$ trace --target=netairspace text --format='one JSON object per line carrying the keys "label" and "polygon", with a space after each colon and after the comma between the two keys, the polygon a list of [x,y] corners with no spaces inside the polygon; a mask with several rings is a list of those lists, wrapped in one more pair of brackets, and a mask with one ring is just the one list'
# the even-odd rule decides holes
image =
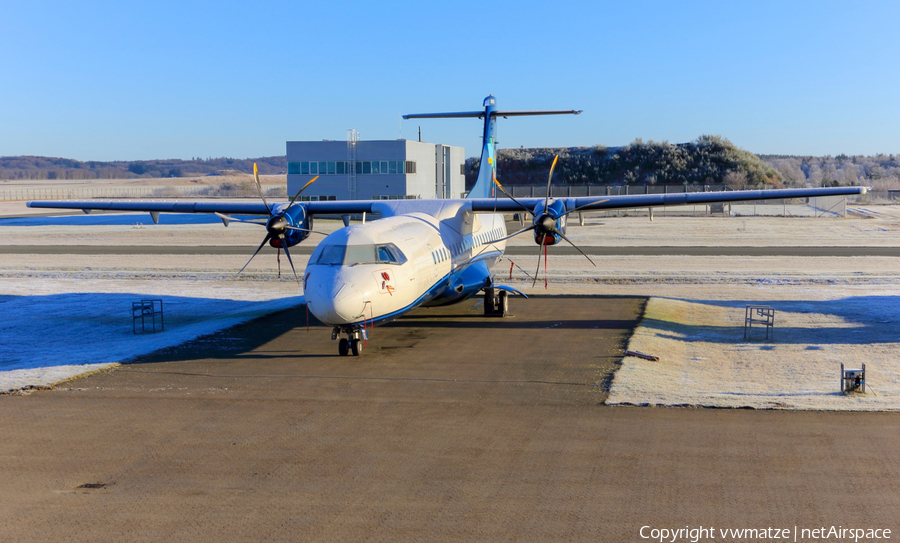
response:
{"label": "netairspace text", "polygon": [[828,540],[851,540],[857,543],[860,539],[867,540],[891,539],[891,529],[877,528],[845,528],[841,526],[810,528],[801,528],[797,526],[790,528],[716,528],[712,526],[705,527],[657,528],[650,526],[642,526],[639,532],[640,538],[667,543],[675,543],[681,541],[696,543],[702,540],[719,540],[723,541],[736,540],[778,540],[798,542]]}

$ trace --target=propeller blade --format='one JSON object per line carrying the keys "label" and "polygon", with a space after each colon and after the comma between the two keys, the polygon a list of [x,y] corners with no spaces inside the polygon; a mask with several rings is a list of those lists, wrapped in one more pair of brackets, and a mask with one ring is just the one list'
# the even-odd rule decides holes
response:
{"label": "propeller blade", "polygon": [[491,243],[495,243],[507,240],[511,238],[536,228],[536,225],[532,225],[507,236],[506,237],[491,241]]}
{"label": "propeller blade", "polygon": [[543,252],[544,244],[544,238],[542,235],[541,239],[541,243],[539,248],[538,261],[532,287],[534,288],[536,285],[536,281],[539,273],[541,260],[541,253]]}
{"label": "propeller blade", "polygon": [[297,276],[295,268],[293,264],[287,244],[282,243],[282,246],[287,256],[293,272],[295,279],[299,284],[299,279]]}
{"label": "propeller blade", "polygon": [[286,225],[288,226],[284,226],[284,229],[289,230],[305,231],[306,232],[314,233],[326,236],[330,234],[313,230],[297,227]]}
{"label": "propeller blade", "polygon": [[291,200],[288,207],[285,209],[284,214],[288,211],[303,191],[315,181],[319,178],[318,174],[317,176],[313,178],[302,187]]}
{"label": "propeller blade", "polygon": [[239,270],[238,274],[240,274],[249,264],[262,248],[272,237],[271,233],[267,233],[263,241],[248,261],[246,265]]}
{"label": "propeller blade", "polygon": [[509,193],[503,188],[497,180],[494,175],[493,181],[500,191],[518,205],[524,210],[531,215],[534,215],[534,211],[528,208],[516,199]]}
{"label": "propeller blade", "polygon": [[544,206],[545,212],[549,204],[549,200],[551,192],[551,184],[553,172],[557,163],[558,155],[556,155],[552,164],[548,178],[547,192]]}
{"label": "propeller blade", "polygon": [[567,242],[592,263],[596,268],[596,265],[590,257],[586,254],[576,245],[570,240],[561,232],[558,229],[554,228],[553,233],[559,236]]}
{"label": "propeller blade", "polygon": [[254,177],[256,185],[258,189],[259,194],[265,205],[267,209],[269,216],[272,218],[273,214],[264,196],[259,179],[257,165],[258,164],[254,163]]}
{"label": "propeller blade", "polygon": [[558,218],[556,219],[566,216],[571,213],[579,211],[587,207],[609,201],[609,199],[602,200],[593,202],[577,207],[576,208],[561,214],[555,218]]}
{"label": "propeller blade", "polygon": [[238,219],[216,212],[214,214],[225,220],[232,222],[240,222],[254,224],[262,226],[266,226],[265,223],[258,222],[250,220]]}

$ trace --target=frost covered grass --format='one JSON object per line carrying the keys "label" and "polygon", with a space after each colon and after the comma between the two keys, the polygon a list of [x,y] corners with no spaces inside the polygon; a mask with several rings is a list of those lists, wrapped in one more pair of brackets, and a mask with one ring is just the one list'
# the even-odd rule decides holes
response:
{"label": "frost covered grass", "polygon": [[[900,289],[896,288],[861,294],[833,289],[830,296],[804,300],[779,299],[770,295],[768,300],[720,300],[653,297],[649,300],[643,320],[630,340],[628,349],[658,355],[660,361],[649,361],[634,357],[625,357],[612,383],[608,404],[671,405],[826,410],[900,410]],[[766,341],[763,329],[754,329],[749,340],[744,340],[744,308],[747,303],[764,303],[776,309],[774,339]],[[867,393],[840,394],[840,365],[842,361],[848,369],[867,365]]]}
{"label": "frost covered grass", "polygon": [[[140,355],[187,341],[266,314],[304,303],[298,285],[292,282],[212,281],[194,281],[171,279],[150,279],[128,280],[77,278],[0,278],[0,392],[31,386],[47,386],[78,375],[109,367]],[[163,300],[166,331],[134,335],[132,328],[131,302],[151,298]]]}

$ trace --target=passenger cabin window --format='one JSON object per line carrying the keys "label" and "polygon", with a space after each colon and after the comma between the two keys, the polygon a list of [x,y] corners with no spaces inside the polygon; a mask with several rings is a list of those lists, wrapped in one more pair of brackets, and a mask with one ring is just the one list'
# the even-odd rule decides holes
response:
{"label": "passenger cabin window", "polygon": [[340,265],[351,266],[359,264],[391,264],[400,265],[408,261],[401,250],[391,243],[375,245],[320,245],[322,251],[313,259],[313,263],[319,265]]}

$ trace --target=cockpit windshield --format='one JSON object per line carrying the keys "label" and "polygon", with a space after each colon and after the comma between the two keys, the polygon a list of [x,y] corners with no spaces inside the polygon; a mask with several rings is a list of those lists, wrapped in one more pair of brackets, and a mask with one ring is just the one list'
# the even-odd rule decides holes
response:
{"label": "cockpit windshield", "polygon": [[312,259],[313,264],[338,266],[340,265],[351,266],[359,264],[392,264],[399,265],[404,263],[408,260],[403,253],[392,243],[373,245],[321,245],[317,249],[318,255],[314,255]]}

